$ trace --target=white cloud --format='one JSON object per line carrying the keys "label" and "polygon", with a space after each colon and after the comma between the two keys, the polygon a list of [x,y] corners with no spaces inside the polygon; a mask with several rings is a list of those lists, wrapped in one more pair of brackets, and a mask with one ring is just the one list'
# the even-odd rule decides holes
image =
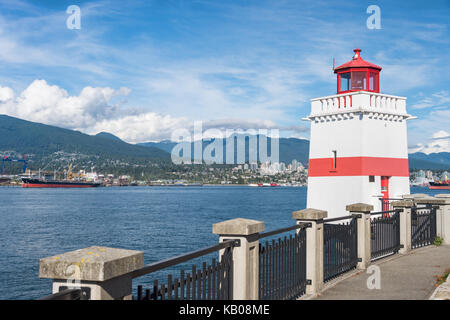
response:
{"label": "white cloud", "polygon": [[449,92],[445,90],[443,90],[432,94],[431,95],[424,98],[411,106],[411,109],[422,109],[434,107],[437,107],[445,105],[450,104],[450,99]]}
{"label": "white cloud", "polygon": [[442,130],[438,132],[437,132],[432,135],[432,139],[449,139],[450,137],[450,133],[447,132],[443,130]]}
{"label": "white cloud", "polygon": [[77,128],[87,128],[93,126],[99,121],[112,118],[117,116],[119,105],[111,103],[114,97],[128,95],[130,91],[128,88],[120,88],[118,91],[108,87],[101,88],[85,87],[78,96],[70,96],[67,91],[55,85],[50,85],[44,80],[34,80],[15,100],[12,89],[5,87],[0,88],[0,113],[4,113],[13,116],[28,120],[72,129]]}
{"label": "white cloud", "polygon": [[170,138],[173,131],[178,128],[185,128],[187,124],[187,120],[183,118],[175,118],[168,115],[163,115],[151,112],[141,114],[124,116],[117,119],[112,119],[100,121],[86,131],[93,133],[97,133],[103,131],[105,131],[113,134],[128,142],[133,143],[164,140]]}
{"label": "white cloud", "polygon": [[0,85],[0,103],[5,103],[13,99],[14,97],[14,92],[11,88],[7,87],[1,87]]}
{"label": "white cloud", "polygon": [[[35,80],[16,98],[13,90],[8,87],[0,87],[0,113],[27,120],[81,131],[90,134],[95,134],[102,131],[111,133],[130,143],[134,143],[170,139],[175,129],[185,129],[193,135],[194,122],[186,117],[174,117],[168,114],[163,114],[155,112],[143,111],[131,113],[128,109],[121,108],[120,103],[115,103],[116,98],[129,96],[130,88],[123,87],[117,90],[109,87],[86,87],[82,89],[79,95],[71,95],[64,89],[56,85],[50,85],[44,80]],[[224,131],[228,129],[238,130],[263,129],[281,129],[275,121],[260,119],[223,118],[212,120],[206,120],[202,122],[202,130],[217,129]],[[295,131],[296,127],[287,127],[286,130]]]}
{"label": "white cloud", "polygon": [[409,153],[422,152],[426,154],[444,152],[450,152],[450,133],[443,130],[433,133],[430,139],[431,141],[425,144],[420,143],[414,146],[409,149]]}
{"label": "white cloud", "polygon": [[291,134],[293,135],[289,136],[289,138],[292,138],[304,140],[309,140],[309,138],[305,136],[297,134]]}

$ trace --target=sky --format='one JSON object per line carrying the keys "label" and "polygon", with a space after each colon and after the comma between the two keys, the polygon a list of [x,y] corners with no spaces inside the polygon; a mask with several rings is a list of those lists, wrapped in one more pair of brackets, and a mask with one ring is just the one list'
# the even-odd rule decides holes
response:
{"label": "sky", "polygon": [[[332,71],[333,57],[339,66],[350,60],[356,47],[361,48],[363,59],[381,66],[381,93],[407,97],[407,111],[418,119],[408,121],[409,152],[450,152],[450,34],[449,30],[450,0],[418,1],[375,1],[229,0],[69,1],[60,0],[50,1],[0,0],[0,113],[28,120],[81,131],[90,134],[107,131],[131,143],[171,139],[173,132],[183,127],[191,130],[195,121],[202,121],[204,129],[279,129],[282,137],[309,138],[309,123],[301,120],[310,113],[310,98],[336,94],[336,77]],[[366,20],[372,15],[366,11],[371,4],[380,7],[381,29],[368,29]],[[68,28],[67,23],[73,12],[66,12],[71,4],[80,7],[80,29]]]}

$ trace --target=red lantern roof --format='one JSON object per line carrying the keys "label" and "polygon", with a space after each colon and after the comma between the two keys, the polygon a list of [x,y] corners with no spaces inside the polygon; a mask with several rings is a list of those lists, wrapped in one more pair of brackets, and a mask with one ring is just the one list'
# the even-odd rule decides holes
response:
{"label": "red lantern roof", "polygon": [[379,66],[366,61],[362,59],[360,53],[361,53],[361,49],[357,48],[355,49],[354,50],[355,54],[352,59],[352,60],[339,66],[334,69],[334,73],[337,73],[337,71],[349,68],[370,68],[379,70],[383,69]]}

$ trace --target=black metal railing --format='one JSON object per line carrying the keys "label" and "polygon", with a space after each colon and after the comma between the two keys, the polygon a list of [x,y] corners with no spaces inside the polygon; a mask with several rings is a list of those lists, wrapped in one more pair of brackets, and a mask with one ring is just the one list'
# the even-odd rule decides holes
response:
{"label": "black metal railing", "polygon": [[411,208],[411,244],[412,248],[416,248],[425,246],[429,245],[433,243],[436,236],[436,209],[438,208],[428,205],[424,207],[416,207]]}
{"label": "black metal railing", "polygon": [[311,223],[302,223],[294,226],[260,234],[259,239],[268,237],[290,231],[296,230],[295,234],[278,238],[277,240],[273,239],[271,242],[267,241],[263,244],[259,244],[259,300],[269,299],[274,300],[281,300],[294,299],[304,294],[306,290],[307,281],[306,276],[306,228],[310,227]]}
{"label": "black metal railing", "polygon": [[66,289],[59,292],[43,297],[37,300],[87,300],[88,298],[83,292],[81,289]]}
{"label": "black metal railing", "polygon": [[[355,216],[344,216],[346,217],[341,217],[324,220],[323,238],[324,246],[324,283],[356,267],[358,262],[357,249],[357,224]],[[337,224],[330,222],[335,222],[350,219],[350,221]]]}
{"label": "black metal railing", "polygon": [[213,246],[202,249],[180,256],[150,264],[132,272],[130,277],[135,278],[167,268],[220,250],[222,251],[219,261],[213,258],[210,265],[203,261],[201,269],[194,265],[192,265],[191,273],[186,273],[184,269],[180,270],[180,277],[175,279],[171,273],[167,277],[167,283],[160,283],[154,279],[152,288],[144,289],[142,285],[137,286],[137,296],[132,298],[139,300],[229,300],[233,299],[233,248],[240,245],[239,240],[228,240]]}
{"label": "black metal railing", "polygon": [[371,225],[371,259],[374,260],[390,255],[398,253],[399,249],[401,248],[400,241],[400,213],[403,209],[397,209],[395,210],[384,211],[371,213],[371,216],[379,216],[371,218],[370,227]]}

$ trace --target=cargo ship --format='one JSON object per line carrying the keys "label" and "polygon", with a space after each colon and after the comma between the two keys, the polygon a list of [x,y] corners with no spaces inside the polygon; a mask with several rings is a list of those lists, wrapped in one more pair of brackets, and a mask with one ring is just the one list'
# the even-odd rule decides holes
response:
{"label": "cargo ship", "polygon": [[430,182],[429,183],[429,189],[437,189],[437,190],[441,189],[445,189],[450,190],[450,180],[445,180],[447,181]]}
{"label": "cargo ship", "polygon": [[260,183],[256,184],[249,184],[249,186],[254,187],[275,187],[280,186],[279,184],[275,183]]}
{"label": "cargo ship", "polygon": [[23,183],[22,186],[24,188],[87,188],[98,187],[102,185],[97,182],[88,182],[68,180],[45,180],[33,178],[22,178]]}
{"label": "cargo ship", "polygon": [[0,176],[0,185],[2,184],[6,184],[10,182],[10,178],[8,177],[6,177]]}
{"label": "cargo ship", "polygon": [[70,164],[66,174],[66,179],[62,180],[56,180],[56,173],[54,180],[48,180],[39,178],[27,177],[22,177],[23,184],[22,185],[23,188],[89,188],[102,186],[102,184],[97,182],[92,182],[82,181],[76,178],[72,171],[72,164]]}

